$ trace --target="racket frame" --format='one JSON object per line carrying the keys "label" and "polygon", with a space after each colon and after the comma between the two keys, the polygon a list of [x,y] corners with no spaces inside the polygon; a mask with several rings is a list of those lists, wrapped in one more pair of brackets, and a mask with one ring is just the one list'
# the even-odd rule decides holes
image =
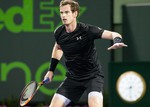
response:
{"label": "racket frame", "polygon": [[[32,81],[26,85],[21,93],[20,100],[19,98],[20,104],[20,106],[24,106],[28,103],[30,102],[28,101],[32,101],[31,100],[34,96],[35,94],[38,90],[44,83],[43,81],[38,83],[34,81]],[[36,84],[36,88],[32,94],[25,102],[21,104],[21,103],[23,96],[24,95],[26,91],[25,91],[29,85],[33,83],[33,82]]]}
{"label": "racket frame", "polygon": [[[21,106],[25,106],[30,100],[31,102],[31,100],[35,94],[38,90],[43,84],[51,82],[50,81],[50,79],[48,77],[46,78],[42,81],[38,83],[34,81],[32,81],[26,85],[21,93],[19,101],[20,105]],[[34,82],[36,84],[36,88],[32,94],[25,102],[21,104],[22,99],[25,92],[25,91],[30,84]]]}

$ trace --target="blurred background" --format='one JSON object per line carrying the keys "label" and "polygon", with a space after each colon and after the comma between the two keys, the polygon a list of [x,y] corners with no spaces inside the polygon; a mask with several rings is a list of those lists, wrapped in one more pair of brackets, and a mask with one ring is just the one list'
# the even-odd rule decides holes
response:
{"label": "blurred background", "polygon": [[[95,25],[100,27],[104,29],[115,31],[123,35],[124,41],[128,46],[128,48],[119,49],[114,51],[107,51],[107,49],[112,43],[112,41],[104,40],[96,40],[95,42],[99,55],[99,59],[102,63],[103,69],[105,75],[104,98],[104,107],[147,107],[148,104],[150,104],[149,99],[150,91],[149,87],[150,83],[150,41],[150,0],[82,0],[77,0],[80,5],[80,15],[78,21]],[[53,36],[53,32],[57,26],[61,25],[61,21],[59,15],[59,4],[60,0],[0,0],[0,107],[19,107],[18,102],[19,97],[22,90],[24,86],[28,83],[33,80],[39,82],[42,80],[49,66],[49,61],[51,57],[51,53],[53,45],[55,40]],[[145,93],[141,99],[133,103],[123,101],[120,97],[117,92],[116,86],[118,78],[126,71],[134,71],[139,73],[144,79],[146,83],[146,89]],[[48,85],[42,86],[35,96],[33,100],[29,103],[27,107],[47,107],[56,89],[65,77],[65,73],[67,70],[64,64],[64,59],[63,57],[56,70],[56,74],[52,83]],[[80,100],[78,105],[74,105],[69,107],[87,107],[86,101],[87,97],[85,93]]]}

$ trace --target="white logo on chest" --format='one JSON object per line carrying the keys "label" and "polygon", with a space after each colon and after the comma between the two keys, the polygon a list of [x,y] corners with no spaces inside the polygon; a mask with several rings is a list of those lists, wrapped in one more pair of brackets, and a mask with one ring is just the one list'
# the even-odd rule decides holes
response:
{"label": "white logo on chest", "polygon": [[78,40],[81,40],[83,38],[80,36],[75,38]]}

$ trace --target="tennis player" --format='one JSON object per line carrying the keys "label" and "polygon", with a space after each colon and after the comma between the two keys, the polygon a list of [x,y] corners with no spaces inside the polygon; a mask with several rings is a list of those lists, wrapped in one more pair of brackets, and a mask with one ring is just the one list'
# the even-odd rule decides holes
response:
{"label": "tennis player", "polygon": [[127,45],[123,43],[122,38],[122,37],[119,33],[106,30],[103,29],[92,25],[79,22],[77,22],[77,17],[79,14],[79,6],[78,2],[71,0],[62,0],[60,3],[60,15],[63,25],[62,25],[55,30],[54,34],[56,41],[53,48],[51,62],[50,67],[46,75],[45,74],[45,78],[49,77],[51,81],[54,74],[55,69],[61,58],[64,54],[65,59],[66,59],[65,63],[68,70],[66,74],[66,78],[58,88],[56,92],[53,97],[49,107],[65,107],[71,102],[77,103],[80,98],[85,91],[87,91],[88,97],[88,103],[89,107],[103,107],[103,94],[104,76],[103,72],[101,68],[101,64],[99,63],[96,49],[94,45],[94,40],[99,39],[106,39],[113,40],[114,44],[110,47],[109,46],[108,50],[115,49],[123,47],[127,47]]}

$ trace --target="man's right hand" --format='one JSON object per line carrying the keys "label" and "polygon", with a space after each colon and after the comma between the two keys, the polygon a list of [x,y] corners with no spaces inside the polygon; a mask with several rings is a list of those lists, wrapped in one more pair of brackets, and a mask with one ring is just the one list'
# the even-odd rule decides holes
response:
{"label": "man's right hand", "polygon": [[53,78],[54,73],[52,71],[48,71],[44,77],[44,79],[49,78],[49,82],[51,82]]}

